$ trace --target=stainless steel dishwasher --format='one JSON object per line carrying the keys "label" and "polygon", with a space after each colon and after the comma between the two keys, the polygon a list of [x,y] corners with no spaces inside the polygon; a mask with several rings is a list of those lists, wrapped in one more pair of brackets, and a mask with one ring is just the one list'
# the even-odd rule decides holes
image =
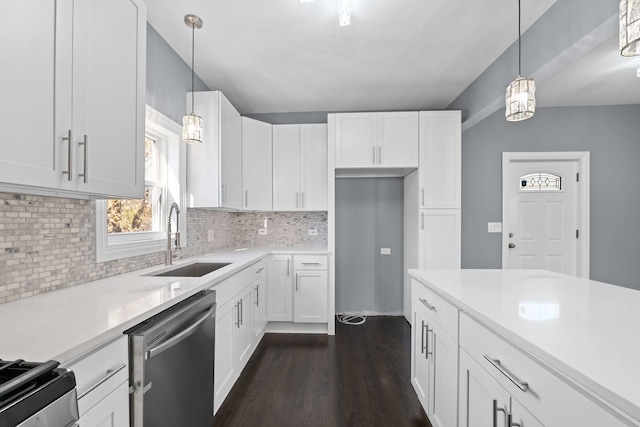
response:
{"label": "stainless steel dishwasher", "polygon": [[213,411],[214,356],[215,322],[215,291],[210,290],[201,292],[149,319],[126,332],[129,336],[130,366],[130,403],[132,427],[190,426],[195,427],[212,425]]}

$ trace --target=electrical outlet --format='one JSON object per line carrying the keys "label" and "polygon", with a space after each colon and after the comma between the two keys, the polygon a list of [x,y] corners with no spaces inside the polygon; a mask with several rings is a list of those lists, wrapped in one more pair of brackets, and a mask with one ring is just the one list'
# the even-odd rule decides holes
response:
{"label": "electrical outlet", "polygon": [[498,222],[489,222],[488,225],[488,233],[501,233],[502,231],[502,223]]}
{"label": "electrical outlet", "polygon": [[311,236],[317,236],[318,234],[318,232],[316,228],[309,228],[308,231],[308,235]]}
{"label": "electrical outlet", "polygon": [[268,229],[264,228],[262,229],[258,229],[258,235],[267,235],[268,233]]}
{"label": "electrical outlet", "polygon": [[389,248],[381,248],[380,253],[383,255],[390,255],[391,253],[391,249]]}
{"label": "electrical outlet", "polygon": [[214,239],[214,230],[208,230],[208,242],[212,242]]}

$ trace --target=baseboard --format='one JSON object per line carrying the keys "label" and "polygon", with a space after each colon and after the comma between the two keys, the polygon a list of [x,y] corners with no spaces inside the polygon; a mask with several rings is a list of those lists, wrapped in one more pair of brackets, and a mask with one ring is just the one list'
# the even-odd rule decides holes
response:
{"label": "baseboard", "polygon": [[266,327],[265,332],[268,333],[283,333],[306,334],[328,334],[328,325],[325,323],[317,323],[319,324],[310,323],[277,322],[269,322]]}

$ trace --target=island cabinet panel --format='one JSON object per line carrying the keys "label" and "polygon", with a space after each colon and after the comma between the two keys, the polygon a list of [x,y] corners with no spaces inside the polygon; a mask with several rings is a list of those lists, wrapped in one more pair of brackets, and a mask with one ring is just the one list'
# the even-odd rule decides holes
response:
{"label": "island cabinet panel", "polygon": [[[589,425],[598,426],[619,426],[630,425],[607,408],[600,402],[567,382],[542,362],[535,359],[500,337],[467,315],[463,313],[460,316],[460,338],[461,354],[467,353],[479,367],[476,371],[481,370],[494,382],[498,384],[501,390],[510,396],[507,416],[524,418],[532,416],[542,425],[547,426]],[[461,369],[461,377],[459,393],[461,403],[468,395],[469,402],[461,404],[460,420],[469,420],[469,415],[463,411],[465,407],[472,407],[477,404],[472,387],[462,378],[465,374]],[[485,386],[489,381],[481,382]]]}
{"label": "island cabinet panel", "polygon": [[413,323],[412,346],[412,372],[411,381],[422,405],[433,427],[444,427],[457,424],[458,410],[458,389],[457,385],[458,369],[458,309],[414,279],[412,285],[412,300]]}

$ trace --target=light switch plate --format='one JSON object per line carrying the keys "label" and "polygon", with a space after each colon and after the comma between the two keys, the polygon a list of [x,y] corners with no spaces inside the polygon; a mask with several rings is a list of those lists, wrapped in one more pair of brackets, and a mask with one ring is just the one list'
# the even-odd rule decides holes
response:
{"label": "light switch plate", "polygon": [[316,228],[309,228],[308,231],[308,235],[311,236],[317,236],[318,234],[318,232]]}
{"label": "light switch plate", "polygon": [[391,253],[391,249],[389,248],[381,248],[380,252],[382,256],[383,255],[390,255]]}
{"label": "light switch plate", "polygon": [[500,222],[489,222],[488,225],[488,233],[501,233],[502,231],[502,223]]}
{"label": "light switch plate", "polygon": [[258,234],[261,235],[267,235],[268,233],[268,229],[264,228],[262,229],[258,229]]}

